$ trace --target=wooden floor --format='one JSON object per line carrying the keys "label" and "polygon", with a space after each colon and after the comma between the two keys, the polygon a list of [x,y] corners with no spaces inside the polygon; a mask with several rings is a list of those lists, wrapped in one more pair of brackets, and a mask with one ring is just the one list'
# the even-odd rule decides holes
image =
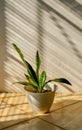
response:
{"label": "wooden floor", "polygon": [[26,98],[25,94],[21,93],[1,93],[0,96],[0,130],[82,130],[82,95],[72,95],[56,94],[54,102],[50,111],[50,113],[41,115],[37,115],[33,113],[30,107]]}

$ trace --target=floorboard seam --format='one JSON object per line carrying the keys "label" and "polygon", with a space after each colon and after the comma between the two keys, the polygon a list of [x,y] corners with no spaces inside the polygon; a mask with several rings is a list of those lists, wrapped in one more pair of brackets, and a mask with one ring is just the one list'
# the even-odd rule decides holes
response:
{"label": "floorboard seam", "polygon": [[16,123],[2,128],[0,130],[4,130],[11,127],[15,126],[20,124],[31,120],[36,118],[38,117],[32,117],[34,118],[27,119]]}
{"label": "floorboard seam", "polygon": [[59,128],[63,130],[68,130],[56,124],[50,122],[46,120],[39,117],[38,118],[50,124]]}

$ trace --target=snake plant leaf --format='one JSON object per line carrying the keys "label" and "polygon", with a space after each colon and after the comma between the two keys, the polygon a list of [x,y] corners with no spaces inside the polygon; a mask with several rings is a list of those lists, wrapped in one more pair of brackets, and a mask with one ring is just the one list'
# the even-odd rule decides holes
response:
{"label": "snake plant leaf", "polygon": [[33,79],[33,82],[34,80],[37,84],[38,86],[38,80],[35,72],[32,66],[25,60],[28,73],[31,79]]}
{"label": "snake plant leaf", "polygon": [[37,90],[38,89],[38,85],[37,84],[34,80],[29,77],[29,83]]}
{"label": "snake plant leaf", "polygon": [[13,83],[15,84],[16,83],[26,86],[32,86],[36,91],[37,89],[38,88],[34,85],[37,85],[35,84],[31,81],[32,82],[20,81],[18,82]]}
{"label": "snake plant leaf", "polygon": [[43,89],[46,79],[46,72],[44,70],[41,74],[39,81],[39,85],[40,89],[39,87],[40,91]]}
{"label": "snake plant leaf", "polygon": [[54,82],[64,83],[70,85],[72,84],[68,81],[68,80],[64,78],[60,78],[49,80],[46,82],[46,73],[44,70],[41,74],[39,78],[39,72],[41,61],[40,62],[40,57],[38,51],[36,53],[36,72],[31,65],[26,61],[23,54],[17,45],[13,43],[13,46],[19,55],[25,65],[25,66],[27,70],[28,74],[25,74],[25,76],[27,80],[27,81],[22,82],[20,81],[15,83],[23,84],[22,85],[26,86],[25,89],[27,89],[29,87],[33,87],[34,91],[37,92],[43,92],[43,89],[46,84],[53,81]]}
{"label": "snake plant leaf", "polygon": [[70,85],[72,84],[66,79],[64,78],[58,78],[53,80],[54,82],[58,82],[63,83]]}
{"label": "snake plant leaf", "polygon": [[25,75],[25,76],[29,83],[35,87],[36,89],[38,87],[37,83],[26,74]]}
{"label": "snake plant leaf", "polygon": [[25,86],[31,85],[31,84],[25,81],[18,81],[20,82],[16,82],[13,84],[18,83],[22,85],[27,85]]}
{"label": "snake plant leaf", "polygon": [[24,74],[27,80],[29,80],[29,76],[26,74]]}
{"label": "snake plant leaf", "polygon": [[36,74],[39,79],[39,71],[41,60],[40,62],[40,57],[38,51],[36,53]]}
{"label": "snake plant leaf", "polygon": [[17,45],[13,43],[13,46],[18,53],[23,62],[25,63],[24,55],[23,54]]}
{"label": "snake plant leaf", "polygon": [[26,91],[35,92],[37,91],[35,90],[37,89],[33,88],[33,86],[29,85],[31,86],[24,86],[24,88]]}
{"label": "snake plant leaf", "polygon": [[53,79],[46,82],[45,84],[46,84],[53,81],[55,82],[64,83],[70,85],[72,85],[67,79],[63,78],[56,78],[58,79]]}

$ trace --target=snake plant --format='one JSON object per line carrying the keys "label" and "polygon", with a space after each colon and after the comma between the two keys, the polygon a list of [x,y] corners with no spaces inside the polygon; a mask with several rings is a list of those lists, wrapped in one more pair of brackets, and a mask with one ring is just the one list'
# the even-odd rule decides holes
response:
{"label": "snake plant", "polygon": [[53,81],[53,82],[57,82],[64,83],[70,85],[72,84],[66,79],[64,78],[59,78],[53,79],[46,81],[46,76],[47,78],[46,73],[47,72],[43,71],[42,72],[40,75],[39,72],[41,62],[40,57],[38,51],[36,53],[36,72],[31,65],[32,64],[27,63],[29,62],[24,58],[24,56],[22,52],[16,44],[13,44],[13,46],[19,55],[23,62],[27,70],[27,74],[25,74],[26,80],[26,81],[21,82],[23,81],[16,82],[25,86],[27,86],[31,85],[34,89],[36,92],[41,93],[42,93],[46,84]]}

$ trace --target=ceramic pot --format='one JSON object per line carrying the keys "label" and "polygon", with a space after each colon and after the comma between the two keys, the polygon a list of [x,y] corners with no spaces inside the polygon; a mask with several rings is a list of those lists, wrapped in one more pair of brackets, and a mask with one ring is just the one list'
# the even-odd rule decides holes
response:
{"label": "ceramic pot", "polygon": [[49,112],[50,109],[53,103],[55,95],[55,91],[53,91],[42,93],[38,93],[27,91],[26,92],[26,93],[29,104],[34,112],[39,113],[45,113]]}

